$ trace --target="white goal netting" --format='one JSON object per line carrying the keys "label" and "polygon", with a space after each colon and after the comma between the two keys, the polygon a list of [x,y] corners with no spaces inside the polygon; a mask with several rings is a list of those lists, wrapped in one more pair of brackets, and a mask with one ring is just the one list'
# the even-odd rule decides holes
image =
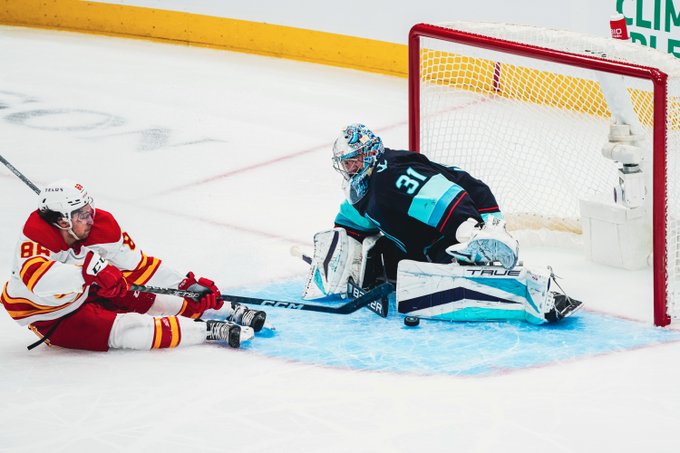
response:
{"label": "white goal netting", "polygon": [[[546,229],[582,233],[578,200],[599,196],[613,197],[613,187],[618,183],[618,163],[602,157],[601,148],[607,141],[613,115],[619,118],[621,110],[629,109],[626,118],[635,117],[631,126],[642,138],[637,142],[643,150],[643,168],[647,192],[644,209],[650,225],[649,235],[656,235],[654,254],[665,256],[665,266],[655,259],[654,270],[668,315],[680,318],[680,243],[680,168],[678,162],[680,150],[680,60],[651,49],[626,42],[568,32],[518,25],[454,22],[435,26],[413,27],[411,44],[411,78],[418,77],[415,89],[413,78],[411,98],[417,124],[411,145],[434,160],[462,167],[491,185],[508,220],[509,229]],[[658,96],[667,89],[665,111],[660,105]],[[665,324],[659,314],[656,324]],[[658,220],[665,219],[665,229]],[[414,41],[419,48],[413,53]]]}

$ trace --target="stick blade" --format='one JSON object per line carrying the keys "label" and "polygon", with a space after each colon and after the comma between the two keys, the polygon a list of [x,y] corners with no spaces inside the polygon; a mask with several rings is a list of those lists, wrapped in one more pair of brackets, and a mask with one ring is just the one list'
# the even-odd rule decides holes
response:
{"label": "stick blade", "polygon": [[[384,318],[386,318],[388,314],[389,305],[388,296],[382,296],[369,303],[366,307],[373,312]],[[360,297],[365,295],[367,291],[355,284],[355,282],[350,278],[348,282],[347,289],[347,293],[348,297],[356,299]]]}

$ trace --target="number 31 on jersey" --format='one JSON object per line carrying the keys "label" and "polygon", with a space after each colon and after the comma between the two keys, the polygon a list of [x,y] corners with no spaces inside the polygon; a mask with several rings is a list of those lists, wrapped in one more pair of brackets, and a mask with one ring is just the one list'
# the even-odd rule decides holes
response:
{"label": "number 31 on jersey", "polygon": [[395,184],[397,188],[402,189],[406,189],[407,194],[412,195],[417,191],[420,186],[427,178],[426,176],[421,174],[409,167],[404,174],[400,175]]}

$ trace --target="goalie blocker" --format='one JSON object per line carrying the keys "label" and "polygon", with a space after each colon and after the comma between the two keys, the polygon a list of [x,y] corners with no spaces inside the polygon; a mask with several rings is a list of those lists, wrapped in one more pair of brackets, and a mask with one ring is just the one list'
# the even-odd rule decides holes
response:
{"label": "goalie blocker", "polygon": [[550,269],[540,270],[532,270],[522,267],[516,267],[510,270],[495,266],[465,266],[454,264],[447,265],[404,260],[398,266],[396,295],[397,309],[401,313],[422,318],[455,321],[475,321],[520,320],[535,324],[558,321],[576,312],[582,307],[582,303],[558,292],[551,291],[551,284],[555,279]]}

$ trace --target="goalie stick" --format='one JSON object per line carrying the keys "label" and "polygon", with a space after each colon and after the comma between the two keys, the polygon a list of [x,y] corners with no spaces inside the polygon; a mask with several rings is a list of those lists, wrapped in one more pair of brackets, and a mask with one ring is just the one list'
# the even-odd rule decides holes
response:
{"label": "goalie stick", "polygon": [[[311,311],[325,313],[346,315],[355,312],[361,308],[369,306],[374,302],[389,295],[394,289],[393,285],[389,283],[383,283],[346,303],[335,307],[276,300],[252,297],[222,294],[221,299],[227,301],[243,304],[258,305],[279,308],[283,308],[304,311]],[[130,290],[158,294],[166,294],[181,297],[186,297],[195,298],[200,297],[200,293],[169,288],[163,288],[150,286],[136,285],[130,285]]]}
{"label": "goalie stick", "polygon": [[[386,319],[389,307],[388,294],[366,305],[368,309]],[[359,297],[366,293],[366,290],[360,287],[350,278],[347,287],[347,296],[355,298]],[[304,253],[298,246],[292,246],[290,250],[291,255],[298,257],[308,264],[312,265],[312,258]]]}
{"label": "goalie stick", "polygon": [[[388,314],[389,305],[388,294],[378,299],[377,299],[368,304],[366,307],[373,312],[384,318],[386,318]],[[355,284],[355,283],[351,277],[349,278],[347,292],[348,296],[356,298],[361,296],[367,293],[367,291]],[[383,283],[392,286],[391,283]],[[394,288],[393,286],[392,290],[393,292]],[[374,289],[378,287],[372,288]]]}

